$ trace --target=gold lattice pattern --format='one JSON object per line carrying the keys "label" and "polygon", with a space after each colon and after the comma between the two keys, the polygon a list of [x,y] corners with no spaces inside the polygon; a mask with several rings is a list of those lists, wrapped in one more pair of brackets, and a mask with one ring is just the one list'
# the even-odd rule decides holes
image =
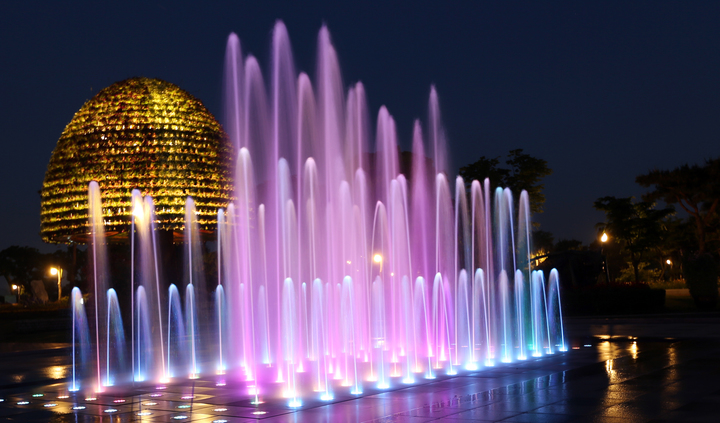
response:
{"label": "gold lattice pattern", "polygon": [[207,232],[215,229],[217,208],[227,207],[232,195],[232,174],[234,154],[223,129],[201,102],[175,85],[157,79],[133,78],[109,86],[83,105],[64,130],[51,157],[41,191],[41,234],[44,241],[64,243],[72,240],[82,242],[88,232],[88,183],[97,180],[101,190],[106,233],[110,235],[129,231],[131,191],[136,188],[153,197],[156,209],[158,229],[182,232],[184,228],[184,207],[187,195],[195,200],[199,227]]}

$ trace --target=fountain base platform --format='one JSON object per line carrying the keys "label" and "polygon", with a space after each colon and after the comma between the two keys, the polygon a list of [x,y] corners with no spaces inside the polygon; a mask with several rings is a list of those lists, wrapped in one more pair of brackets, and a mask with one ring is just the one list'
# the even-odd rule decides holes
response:
{"label": "fountain base platform", "polygon": [[281,399],[253,405],[245,387],[229,382],[223,386],[218,376],[204,377],[175,384],[114,387],[101,394],[68,393],[68,381],[53,381],[51,376],[66,374],[69,358],[63,348],[42,351],[1,353],[0,370],[0,420],[31,422],[161,421],[224,422],[339,422],[514,421],[518,422],[613,421],[649,421],[658,417],[670,421],[685,421],[715,417],[720,394],[715,382],[720,374],[720,338],[711,338],[686,340],[633,337],[620,334],[589,337],[572,336],[568,352],[515,362],[453,376],[439,376],[434,380],[386,391],[366,391],[360,396],[336,396],[332,401],[304,400],[302,406],[294,409]]}

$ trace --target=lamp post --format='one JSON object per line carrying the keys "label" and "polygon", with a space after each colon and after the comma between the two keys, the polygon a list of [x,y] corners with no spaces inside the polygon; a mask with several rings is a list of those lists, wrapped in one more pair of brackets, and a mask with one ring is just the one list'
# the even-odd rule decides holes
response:
{"label": "lamp post", "polygon": [[50,270],[50,274],[54,276],[57,275],[58,282],[58,301],[60,301],[62,295],[61,292],[61,282],[63,270],[62,268],[58,268],[52,267]]}
{"label": "lamp post", "polygon": [[600,240],[602,244],[601,250],[601,254],[603,254],[603,265],[606,275],[606,284],[610,285],[609,284],[610,280],[609,274],[609,270],[607,262],[607,256],[604,252],[604,246],[607,242],[609,239],[609,237],[606,232],[603,232],[600,238]]}
{"label": "lamp post", "polygon": [[377,253],[373,255],[373,262],[379,265],[379,272],[382,272],[383,257],[381,254]]}
{"label": "lamp post", "polygon": [[16,303],[20,303],[19,302],[20,289],[18,285],[14,284],[12,286],[12,290],[15,291],[16,291]]}

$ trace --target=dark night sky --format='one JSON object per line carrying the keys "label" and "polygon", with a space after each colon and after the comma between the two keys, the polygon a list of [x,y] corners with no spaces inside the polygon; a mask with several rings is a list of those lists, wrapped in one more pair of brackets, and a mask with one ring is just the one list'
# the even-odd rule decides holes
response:
{"label": "dark night sky", "polygon": [[353,2],[242,1],[224,2],[95,2],[18,1],[0,3],[0,178],[3,187],[0,211],[0,250],[12,245],[28,245],[51,251],[39,238],[40,189],[49,157],[65,125],[86,100],[111,83],[135,76],[160,78],[175,83],[200,99],[220,118],[223,63],[226,38],[233,30],[241,38],[244,53],[252,52],[266,68],[273,21],[283,19],[288,27],[298,69],[314,74],[316,34],[324,21],[328,25],[339,55],[346,86],[359,79],[366,85],[372,117],[384,103],[395,117],[402,144],[409,145],[414,117],[425,118],[430,84],[437,85],[455,169],[485,156],[495,157],[517,147],[548,161],[555,174],[545,179],[546,211],[536,219],[557,238],[576,238],[588,244],[595,235],[594,224],[603,218],[591,205],[600,196],[639,196],[644,191],[634,183],[635,176],[652,168],[670,168],[720,155],[720,1],[579,1]]}

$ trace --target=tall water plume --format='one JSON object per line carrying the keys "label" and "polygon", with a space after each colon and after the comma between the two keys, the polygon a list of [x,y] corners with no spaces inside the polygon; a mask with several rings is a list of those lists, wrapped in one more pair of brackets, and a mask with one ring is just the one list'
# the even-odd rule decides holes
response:
{"label": "tall water plume", "polygon": [[[452,179],[437,90],[430,88],[427,126],[416,120],[411,128],[399,127],[386,107],[380,107],[373,129],[362,82],[344,86],[328,28],[322,27],[318,35],[315,79],[295,69],[286,27],[278,21],[273,29],[270,67],[266,78],[256,58],[243,55],[236,35],[228,38],[225,66],[225,126],[237,153],[233,202],[217,212],[217,280],[204,280],[205,271],[193,199],[185,202],[185,281],[162,281],[152,199],[133,192],[133,296],[132,357],[135,381],[203,377],[213,372],[244,384],[244,392],[255,403],[282,396],[294,408],[313,395],[322,400],[390,388],[445,374],[450,375],[565,350],[558,272],[545,276],[531,267],[531,220],[527,193],[513,193],[489,182]],[[397,142],[405,133],[412,137],[412,153],[400,153]]]}
{"label": "tall water plume", "polygon": [[104,384],[103,379],[109,370],[105,367],[103,374],[103,362],[106,358],[107,348],[106,327],[107,317],[106,313],[107,307],[106,293],[109,286],[105,233],[100,189],[97,182],[93,181],[89,185],[88,195],[89,201],[89,224],[92,238],[90,253],[93,288],[95,343],[96,355],[95,359],[97,390],[102,392]]}

